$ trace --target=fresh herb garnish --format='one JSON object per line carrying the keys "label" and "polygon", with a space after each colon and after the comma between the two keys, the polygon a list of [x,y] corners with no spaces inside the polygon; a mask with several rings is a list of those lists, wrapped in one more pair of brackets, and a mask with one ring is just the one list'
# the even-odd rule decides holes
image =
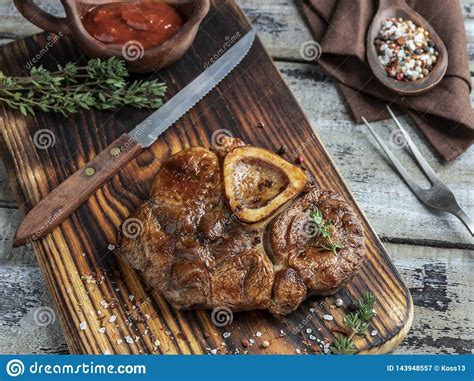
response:
{"label": "fresh herb garnish", "polygon": [[330,348],[331,354],[353,354],[357,352],[357,349],[354,344],[352,340],[352,339],[342,335],[338,335],[334,340],[331,345]]}
{"label": "fresh herb garnish", "polygon": [[350,334],[337,336],[335,340],[331,343],[330,349],[332,354],[354,354],[357,350],[353,341],[353,337],[356,335],[362,337],[365,335],[370,321],[375,315],[374,306],[376,302],[375,296],[368,292],[359,303],[356,310],[345,317],[344,322],[346,327],[350,330]]}
{"label": "fresh herb garnish", "polygon": [[318,230],[319,235],[323,238],[327,240],[327,244],[319,243],[319,247],[320,247],[326,250],[332,251],[336,256],[337,250],[343,248],[343,245],[340,243],[334,242],[330,232],[330,228],[332,224],[331,220],[325,221],[323,217],[322,213],[319,208],[315,207],[317,208],[310,213],[310,217],[315,224]]}
{"label": "fresh herb garnish", "polygon": [[41,66],[32,68],[28,77],[9,77],[0,71],[0,102],[5,104],[14,109],[19,109],[23,115],[34,114],[36,108],[46,112],[56,112],[66,115],[76,112],[80,109],[95,108],[101,110],[115,109],[126,104],[138,108],[158,108],[163,104],[162,97],[166,91],[166,85],[155,80],[126,82],[126,79],[129,75],[123,60],[112,58],[107,60],[91,59],[86,66],[78,66],[73,63],[67,63],[64,67],[58,66],[58,71],[50,72]]}

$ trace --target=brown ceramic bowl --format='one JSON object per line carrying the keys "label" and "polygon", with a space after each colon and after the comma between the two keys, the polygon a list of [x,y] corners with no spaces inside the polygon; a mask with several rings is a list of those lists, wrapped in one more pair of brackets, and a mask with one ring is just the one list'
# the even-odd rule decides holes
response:
{"label": "brown ceramic bowl", "polygon": [[[44,11],[35,4],[33,0],[14,0],[16,7],[23,16],[42,29],[58,34],[70,35],[84,52],[90,57],[106,58],[117,57],[126,59],[128,70],[135,72],[149,72],[158,70],[174,62],[184,55],[193,42],[201,22],[208,12],[210,5],[210,0],[166,0],[165,2],[176,7],[179,12],[186,18],[185,24],[178,32],[168,40],[158,46],[144,50],[138,45],[110,45],[102,43],[91,36],[82,24],[81,17],[91,6],[113,2],[109,0],[61,0],[67,17],[59,18]],[[136,2],[136,0],[118,0],[115,2]]]}

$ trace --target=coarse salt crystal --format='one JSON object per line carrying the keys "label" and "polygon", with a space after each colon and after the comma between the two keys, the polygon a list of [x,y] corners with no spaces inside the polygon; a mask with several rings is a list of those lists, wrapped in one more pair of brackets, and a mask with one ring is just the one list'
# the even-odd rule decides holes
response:
{"label": "coarse salt crystal", "polygon": [[328,314],[327,314],[323,316],[323,319],[327,321],[331,321],[333,320],[333,316]]}
{"label": "coarse salt crystal", "polygon": [[378,332],[375,328],[373,331],[372,329],[371,336],[373,337],[377,335],[378,333]]}
{"label": "coarse salt crystal", "polygon": [[126,336],[125,339],[127,343],[132,344],[134,342],[132,338],[130,336]]}
{"label": "coarse salt crystal", "polygon": [[98,329],[98,332],[102,334],[105,333],[106,330],[105,327],[102,327]]}
{"label": "coarse salt crystal", "polygon": [[262,334],[259,330],[256,334],[256,337],[261,337],[262,335]]}
{"label": "coarse salt crystal", "polygon": [[158,340],[155,340],[154,344],[157,348],[158,347],[161,345],[161,342]]}
{"label": "coarse salt crystal", "polygon": [[231,336],[231,333],[229,332],[224,332],[223,334],[223,338],[225,338],[225,339]]}
{"label": "coarse salt crystal", "polygon": [[419,43],[423,43],[425,41],[425,37],[424,34],[419,33],[414,36],[414,41]]}
{"label": "coarse salt crystal", "polygon": [[116,321],[117,317],[116,315],[112,315],[110,316],[108,321],[111,323],[114,323]]}
{"label": "coarse salt crystal", "polygon": [[216,355],[217,353],[217,349],[211,349],[210,353],[211,351],[211,354]]}
{"label": "coarse salt crystal", "polygon": [[409,40],[407,43],[408,48],[412,51],[416,50],[416,46],[414,42],[412,41],[414,40]]}
{"label": "coarse salt crystal", "polygon": [[296,350],[296,353],[301,354],[301,351],[298,347]]}
{"label": "coarse salt crystal", "polygon": [[311,328],[307,328],[306,331],[308,334],[312,332],[312,329]]}
{"label": "coarse salt crystal", "polygon": [[315,339],[316,341],[316,337],[314,335],[310,335],[309,338],[314,341]]}
{"label": "coarse salt crystal", "polygon": [[87,322],[83,321],[85,322],[81,322],[79,326],[81,330],[86,330],[88,326],[87,327]]}
{"label": "coarse salt crystal", "polygon": [[255,340],[253,339],[249,339],[249,342],[252,344],[256,343],[255,342]]}

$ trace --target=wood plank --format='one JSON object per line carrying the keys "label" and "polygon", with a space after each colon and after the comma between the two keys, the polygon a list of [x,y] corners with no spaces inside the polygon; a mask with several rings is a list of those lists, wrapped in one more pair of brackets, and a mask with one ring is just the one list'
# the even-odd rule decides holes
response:
{"label": "wood plank", "polygon": [[[74,352],[99,353],[106,351],[121,353],[201,353],[220,345],[223,329],[233,332],[227,347],[231,352],[239,349],[241,337],[251,337],[258,330],[275,343],[265,353],[292,353],[303,344],[298,330],[291,330],[304,320],[314,300],[308,301],[295,313],[284,319],[288,325],[284,339],[278,340],[284,322],[259,311],[234,315],[234,322],[231,326],[219,329],[211,324],[209,313],[202,311],[177,313],[155,293],[146,288],[139,277],[109,252],[108,246],[114,243],[118,225],[141,203],[160,164],[171,153],[192,145],[209,146],[212,132],[223,127],[252,144],[275,150],[285,143],[291,152],[305,147],[306,157],[305,164],[315,175],[317,185],[341,192],[352,204],[363,221],[367,239],[367,262],[348,286],[337,294],[348,304],[370,289],[381,302],[379,312],[371,324],[380,334],[361,339],[357,344],[362,351],[386,352],[394,347],[405,334],[412,316],[411,299],[379,241],[365,221],[327,155],[270,59],[264,52],[260,42],[256,42],[241,66],[222,82],[217,91],[211,93],[173,128],[167,131],[158,142],[128,166],[73,216],[51,235],[34,245],[57,309],[69,348]],[[15,195],[22,204],[21,211],[28,210],[58,184],[98,153],[109,143],[145,117],[146,112],[131,112],[125,109],[114,113],[84,112],[64,118],[49,114],[39,114],[35,117],[23,118],[16,112],[5,110],[0,121],[5,165],[16,169],[10,176]],[[158,73],[169,85],[171,95],[188,82],[202,69],[200,64],[221,47],[226,36],[241,30],[248,22],[232,2],[217,1],[218,15],[212,14],[195,43],[195,47],[178,63]],[[19,41],[3,50],[2,69],[11,74],[19,70],[18,63],[45,44],[45,34],[26,41]],[[74,61],[77,50],[63,37],[43,58],[44,66],[51,67],[57,62]],[[102,311],[100,301],[117,299],[116,308],[112,313],[118,316],[117,324],[107,324],[107,334],[97,334],[100,323],[96,310],[108,316],[110,311]],[[46,150],[36,150],[30,138],[40,126],[51,129],[56,138],[56,144]],[[313,310],[313,327],[329,338],[334,336],[322,318],[324,305]],[[332,312],[340,320],[346,309],[342,308]],[[136,316],[133,312],[138,303],[143,315]],[[130,346],[123,341],[127,336],[134,337]],[[267,126],[262,129],[254,128],[260,120]],[[158,349],[153,346],[155,338],[163,343]],[[87,322],[87,329],[79,330],[80,322]],[[144,313],[155,318],[142,320]],[[263,351],[255,346],[251,352]]]}
{"label": "wood plank", "polygon": [[415,309],[414,320],[411,331],[396,352],[400,354],[424,354],[457,353],[471,354],[474,343],[474,288],[472,281],[472,273],[474,269],[474,251],[470,250],[437,249],[408,245],[386,244],[387,248],[408,285],[414,300]]}

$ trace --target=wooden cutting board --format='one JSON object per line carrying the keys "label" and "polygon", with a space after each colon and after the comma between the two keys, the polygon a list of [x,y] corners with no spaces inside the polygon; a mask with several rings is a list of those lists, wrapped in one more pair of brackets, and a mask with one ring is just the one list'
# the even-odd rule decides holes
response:
{"label": "wooden cutting board", "polygon": [[[411,296],[381,243],[358,207],[340,175],[260,41],[256,41],[252,49],[236,70],[153,145],[127,166],[63,224],[42,240],[33,245],[54,301],[69,348],[74,353],[207,353],[217,348],[219,353],[243,352],[242,339],[255,340],[248,353],[314,353],[320,347],[315,339],[330,341],[336,336],[337,324],[342,325],[349,306],[369,290],[377,297],[376,315],[365,338],[355,339],[359,352],[382,353],[390,351],[405,337],[412,321],[413,311]],[[367,259],[362,269],[349,285],[333,297],[308,299],[296,312],[278,320],[265,311],[234,313],[231,323],[221,327],[212,323],[210,311],[176,311],[143,283],[139,276],[111,252],[119,224],[146,199],[151,181],[165,158],[189,146],[210,146],[213,132],[221,129],[253,145],[276,151],[283,143],[288,146],[287,159],[291,161],[298,155],[304,156],[304,165],[313,174],[318,185],[342,193],[357,211],[366,231]],[[23,117],[18,112],[2,107],[0,121],[2,154],[16,198],[24,214],[59,184],[90,160],[121,134],[130,130],[150,113],[127,108],[113,112],[84,111],[67,117],[38,112],[36,116]],[[169,85],[169,98],[193,79],[226,44],[244,34],[251,23],[232,1],[215,0],[192,48],[178,63],[155,74]],[[10,75],[24,75],[26,65],[36,56],[36,63],[51,69],[68,61],[83,62],[87,60],[70,39],[63,36],[56,44],[48,44],[48,34],[39,34],[8,45],[1,50],[0,69]],[[345,307],[332,308],[335,298],[342,298]],[[272,343],[266,350],[260,347],[264,339]],[[335,319],[330,322],[323,319],[324,314],[331,314]],[[85,321],[87,328],[79,328]],[[103,325],[105,333],[98,332]]]}

